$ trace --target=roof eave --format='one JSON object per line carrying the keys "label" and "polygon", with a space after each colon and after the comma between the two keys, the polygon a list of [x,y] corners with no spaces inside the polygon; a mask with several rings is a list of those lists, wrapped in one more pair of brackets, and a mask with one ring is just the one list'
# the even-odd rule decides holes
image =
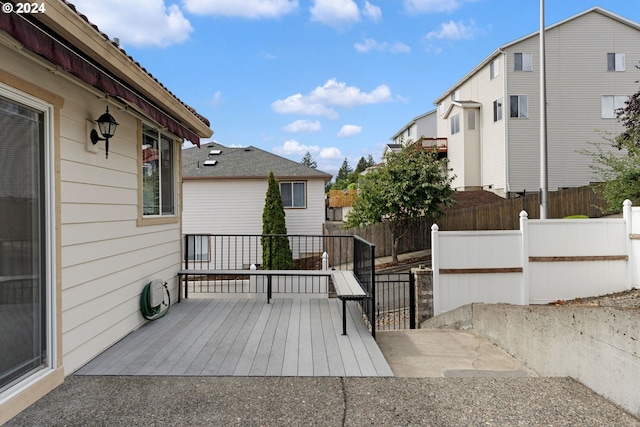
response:
{"label": "roof eave", "polygon": [[73,10],[71,6],[62,0],[47,3],[47,13],[37,15],[38,20],[47,26],[105,69],[160,106],[202,138],[209,138],[213,133],[209,126],[205,123],[184,104],[172,94],[121,49],[94,26],[82,19],[80,14]]}

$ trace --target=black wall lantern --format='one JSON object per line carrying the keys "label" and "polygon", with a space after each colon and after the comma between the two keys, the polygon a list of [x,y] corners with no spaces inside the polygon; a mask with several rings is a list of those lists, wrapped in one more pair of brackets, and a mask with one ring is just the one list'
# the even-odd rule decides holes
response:
{"label": "black wall lantern", "polygon": [[105,142],[105,146],[106,158],[108,158],[109,138],[112,138],[114,136],[116,128],[118,124],[114,118],[114,117],[109,114],[108,105],[106,108],[106,113],[102,114],[96,121],[98,125],[100,133],[102,137],[99,136],[97,131],[94,129],[91,131],[90,136],[91,140],[94,145],[99,141],[104,140]]}

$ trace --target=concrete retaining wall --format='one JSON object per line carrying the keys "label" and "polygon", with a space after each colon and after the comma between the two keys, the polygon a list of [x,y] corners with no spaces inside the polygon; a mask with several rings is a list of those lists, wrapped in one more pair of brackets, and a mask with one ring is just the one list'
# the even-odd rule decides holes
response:
{"label": "concrete retaining wall", "polygon": [[543,376],[570,376],[635,415],[640,417],[640,395],[637,391],[640,383],[640,313],[636,310],[630,310],[602,307],[564,306],[522,306],[503,304],[470,304],[423,322],[420,328],[454,328],[458,329],[471,327],[536,372]]}

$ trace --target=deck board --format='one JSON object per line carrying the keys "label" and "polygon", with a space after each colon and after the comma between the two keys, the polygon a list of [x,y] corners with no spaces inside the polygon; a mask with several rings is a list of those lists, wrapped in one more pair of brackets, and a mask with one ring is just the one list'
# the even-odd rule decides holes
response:
{"label": "deck board", "polygon": [[342,309],[340,300],[324,298],[275,298],[269,305],[261,298],[216,298],[210,299],[188,299],[172,306],[167,316],[147,324],[127,336],[77,371],[75,375],[165,375],[224,376],[394,376],[385,359],[361,318],[355,302],[348,302],[348,336],[342,336]]}

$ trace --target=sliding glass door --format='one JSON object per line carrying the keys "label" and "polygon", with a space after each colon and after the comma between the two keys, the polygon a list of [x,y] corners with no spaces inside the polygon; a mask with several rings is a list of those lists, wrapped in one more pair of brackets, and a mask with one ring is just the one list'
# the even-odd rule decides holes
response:
{"label": "sliding glass door", "polygon": [[0,91],[0,393],[27,375],[47,365],[47,284],[48,280],[47,267],[46,199],[45,170],[46,108],[39,108],[36,103]]}

